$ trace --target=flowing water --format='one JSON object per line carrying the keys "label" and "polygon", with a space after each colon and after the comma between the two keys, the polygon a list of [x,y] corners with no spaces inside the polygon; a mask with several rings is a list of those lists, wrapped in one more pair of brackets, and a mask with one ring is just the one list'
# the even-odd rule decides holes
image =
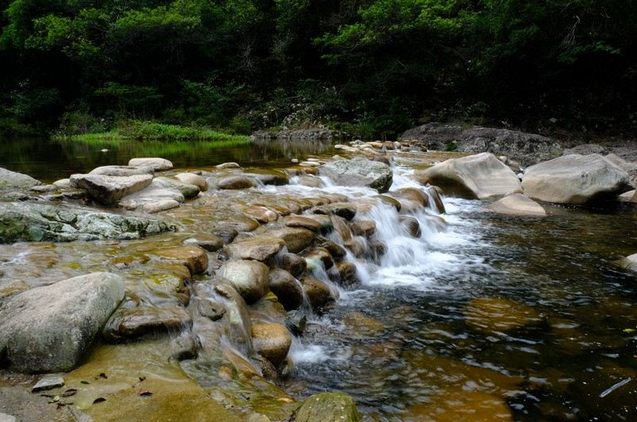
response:
{"label": "flowing water", "polygon": [[[502,217],[484,211],[484,202],[445,198],[446,213],[438,217],[433,210],[415,211],[422,233],[421,238],[410,237],[394,207],[377,205],[355,219],[372,219],[377,225],[376,238],[387,243],[387,253],[377,260],[362,261],[349,254],[346,258],[356,265],[361,284],[347,289],[333,285],[341,298],[321,314],[310,314],[304,334],[294,339],[290,355],[295,365],[281,387],[299,399],[321,391],[342,391],[353,395],[364,420],[506,421],[637,420],[637,276],[617,266],[615,260],[637,252],[637,211],[628,205],[602,209],[573,209],[548,206],[549,216],[543,219]],[[168,234],[136,242],[96,242],[79,247],[74,244],[24,244],[0,247],[0,267],[8,280],[19,276],[25,283],[35,286],[44,275],[58,279],[100,269],[124,253],[149,251],[158,244],[179,244],[188,234]],[[329,145],[310,152],[277,147],[250,146],[230,148],[180,162],[173,157],[179,166],[193,168],[230,160],[253,166],[281,165],[307,154],[332,153]],[[30,163],[1,156],[0,166],[28,172],[37,177],[47,174],[49,180],[104,164],[121,164],[139,152],[128,152],[103,161],[95,146],[85,156],[98,157],[85,161],[82,154],[55,144],[64,151],[63,167],[43,168],[43,162],[51,162],[51,151]],[[329,193],[347,194],[351,199],[376,195],[375,190],[335,186],[325,179],[323,188],[302,187],[293,177],[289,186],[260,186],[254,195],[308,197]],[[215,203],[202,199],[205,211],[176,211],[168,215],[181,219],[186,232],[207,227],[205,217]],[[410,162],[397,159],[392,189],[415,187]],[[158,301],[163,297],[150,287],[141,300]],[[151,278],[162,272],[157,268],[142,270],[138,277]],[[327,274],[319,268],[313,275],[328,282]],[[343,242],[338,235],[332,234],[333,241]]]}

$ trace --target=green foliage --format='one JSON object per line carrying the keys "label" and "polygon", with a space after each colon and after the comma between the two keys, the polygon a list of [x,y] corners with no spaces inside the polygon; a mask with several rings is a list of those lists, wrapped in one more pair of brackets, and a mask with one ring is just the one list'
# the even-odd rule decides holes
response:
{"label": "green foliage", "polygon": [[480,0],[272,0],[141,0],[133,2],[118,0],[0,0],[0,62],[12,64],[0,71],[0,118],[19,124],[61,124],[65,133],[104,131],[117,119],[150,120],[187,127],[225,127],[239,134],[265,127],[308,126],[344,122],[349,131],[361,137],[391,137],[423,118],[474,118],[556,113],[577,117],[592,113],[618,118],[618,107],[628,110],[637,93],[637,2],[626,0]]}

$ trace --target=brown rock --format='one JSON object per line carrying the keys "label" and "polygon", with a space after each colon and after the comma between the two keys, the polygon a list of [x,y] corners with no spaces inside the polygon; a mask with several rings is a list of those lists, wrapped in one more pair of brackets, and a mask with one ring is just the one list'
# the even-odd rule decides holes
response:
{"label": "brown rock", "polygon": [[289,252],[295,253],[301,251],[311,244],[314,239],[314,235],[311,231],[299,228],[284,228],[280,229],[269,231],[270,236],[283,239],[287,247]]}
{"label": "brown rock", "polygon": [[286,327],[281,324],[272,323],[270,324],[257,324],[253,325],[252,330],[253,344],[256,351],[277,366],[283,362],[287,356],[292,341],[291,336]]}
{"label": "brown rock", "polygon": [[208,257],[205,250],[197,246],[186,246],[182,247],[179,247],[155,251],[154,254],[166,260],[179,263],[187,267],[190,271],[192,275],[203,273],[208,268]]}
{"label": "brown rock", "polygon": [[281,258],[281,268],[291,273],[295,277],[300,277],[305,271],[307,267],[306,261],[302,258],[295,254],[289,253],[285,253]]}
{"label": "brown rock", "polygon": [[321,223],[315,219],[296,215],[292,215],[294,216],[289,216],[285,218],[285,225],[288,227],[297,228],[301,228],[317,232],[321,229]]}
{"label": "brown rock", "polygon": [[271,269],[268,276],[270,289],[277,297],[279,302],[283,305],[286,310],[291,310],[296,309],[302,305],[303,301],[303,290],[300,284],[289,272],[282,269]]}
{"label": "brown rock", "polygon": [[284,239],[264,236],[259,236],[231,244],[228,248],[233,256],[242,259],[250,259],[260,261],[265,261],[272,257],[282,250],[285,245]]}
{"label": "brown rock", "polygon": [[313,309],[319,308],[337,299],[338,294],[337,292],[333,292],[327,284],[311,276],[305,276],[301,281],[311,304]]}
{"label": "brown rock", "polygon": [[182,307],[172,307],[168,308],[154,307],[139,307],[132,309],[120,309],[113,314],[107,323],[103,331],[105,338],[111,341],[118,341],[124,339],[131,339],[140,337],[146,334],[160,332],[165,333],[179,331],[185,328],[192,326],[192,318],[188,312]]}

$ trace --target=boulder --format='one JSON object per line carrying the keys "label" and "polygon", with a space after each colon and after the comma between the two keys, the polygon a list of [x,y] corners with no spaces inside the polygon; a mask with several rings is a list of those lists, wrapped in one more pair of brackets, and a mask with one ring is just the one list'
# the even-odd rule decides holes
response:
{"label": "boulder", "polygon": [[160,199],[152,202],[148,202],[142,205],[142,210],[147,213],[156,213],[176,208],[180,206],[180,204],[178,201],[171,199]]}
{"label": "boulder", "polygon": [[620,260],[619,263],[621,266],[632,271],[637,272],[637,253],[636,253]]}
{"label": "boulder", "polygon": [[152,182],[158,187],[168,189],[177,190],[185,198],[192,198],[197,197],[201,190],[198,185],[186,183],[176,178],[166,177],[158,177]]}
{"label": "boulder", "polygon": [[301,228],[309,230],[316,232],[320,231],[322,227],[321,223],[315,219],[307,217],[296,215],[292,215],[285,218],[285,225],[288,227],[297,228]]}
{"label": "boulder", "polygon": [[618,196],[618,200],[621,202],[632,203],[637,203],[637,190],[632,190]]}
{"label": "boulder", "polygon": [[149,167],[156,171],[168,170],[173,168],[173,164],[168,160],[161,158],[135,158],[130,160],[129,161],[128,166],[135,167]]}
{"label": "boulder", "polygon": [[301,282],[303,286],[311,305],[313,309],[319,308],[337,299],[338,294],[337,292],[333,292],[327,284],[309,275],[302,278]]}
{"label": "boulder", "polygon": [[244,213],[250,217],[256,219],[259,223],[266,224],[270,222],[277,221],[279,217],[279,214],[264,206],[260,205],[250,205],[243,210]]}
{"label": "boulder", "polygon": [[445,191],[469,199],[487,199],[514,193],[521,192],[520,181],[513,171],[490,153],[483,153],[475,155],[448,160],[416,174],[418,179],[422,184],[429,184],[442,187]]}
{"label": "boulder", "polygon": [[232,256],[241,259],[248,259],[260,261],[265,261],[272,257],[282,250],[285,245],[285,243],[283,239],[272,237],[259,236],[231,244],[228,248]]}
{"label": "boulder", "polygon": [[2,168],[0,168],[0,189],[13,189],[26,190],[30,189],[35,186],[41,184],[41,182],[27,175],[15,172]]}
{"label": "boulder", "polygon": [[435,123],[430,123],[407,131],[400,136],[402,140],[416,140],[429,149],[436,150],[444,150],[453,145],[457,151],[475,153],[489,152],[498,155],[504,155],[526,166],[550,159],[561,155],[562,151],[561,145],[553,139],[539,135],[504,129],[479,127],[477,126],[465,127]]}
{"label": "boulder", "polygon": [[181,247],[177,247],[159,250],[152,252],[156,255],[165,260],[178,263],[187,267],[192,275],[203,273],[208,268],[208,257],[205,250],[197,246],[185,246]]}
{"label": "boulder", "polygon": [[538,164],[528,168],[525,172],[522,185],[527,196],[534,199],[554,203],[580,205],[610,198],[616,198],[619,194],[630,190],[630,182],[628,174],[623,170],[599,154],[595,154],[583,156],[574,154],[560,157],[550,161]]}
{"label": "boulder", "polygon": [[604,157],[628,173],[631,180],[631,184],[633,188],[637,188],[637,163],[627,161],[620,157],[615,154],[609,154]]}
{"label": "boulder", "polygon": [[184,244],[189,246],[192,245],[198,246],[210,252],[214,252],[220,249],[224,246],[224,240],[217,236],[213,234],[198,234],[191,238],[184,240]]}
{"label": "boulder", "polygon": [[305,260],[301,257],[295,254],[291,253],[284,253],[281,258],[281,268],[287,271],[295,277],[300,277],[307,268],[307,264]]}
{"label": "boulder", "polygon": [[251,178],[244,176],[236,175],[238,176],[228,176],[220,178],[217,182],[216,185],[218,189],[232,190],[252,188],[257,186],[256,182]]}
{"label": "boulder", "polygon": [[299,308],[303,302],[303,290],[300,284],[289,272],[282,269],[271,269],[268,276],[270,290],[277,296],[278,300],[284,307],[287,311]]}
{"label": "boulder", "polygon": [[355,216],[357,212],[357,207],[355,204],[344,202],[336,202],[326,206],[332,214],[339,216],[347,220],[352,220]]}
{"label": "boulder", "polygon": [[96,168],[89,172],[90,175],[96,175],[111,176],[124,177],[138,175],[154,175],[154,169],[151,167],[137,167],[127,166],[110,165],[106,166],[101,166]]}
{"label": "boulder", "polygon": [[301,251],[311,244],[314,238],[314,233],[308,230],[297,228],[291,228],[288,227],[279,229],[272,230],[267,234],[272,237],[283,239],[289,252],[295,253]]}
{"label": "boulder", "polygon": [[376,231],[376,223],[372,220],[358,220],[350,224],[350,228],[351,228],[354,235],[358,236],[371,237]]}
{"label": "boulder", "polygon": [[51,241],[62,242],[82,240],[119,239],[137,239],[147,235],[157,234],[176,230],[175,226],[159,220],[128,216],[98,211],[90,208],[62,204],[53,206],[39,203],[16,202],[18,203],[0,202],[0,243],[12,243],[18,241]]}
{"label": "boulder", "polygon": [[337,185],[348,186],[366,186],[375,189],[380,193],[388,191],[392,184],[393,180],[393,174],[391,168],[386,164],[375,161],[372,161],[359,157],[350,160],[338,159],[327,163],[320,168],[320,173],[328,177]]}
{"label": "boulder", "polygon": [[352,397],[344,393],[339,393],[330,392],[326,393],[314,394],[306,399],[296,413],[294,420],[297,422],[358,422],[359,418],[355,402]]}
{"label": "boulder", "polygon": [[69,279],[44,287],[39,287],[19,294],[10,298],[0,306],[0,355],[5,356],[11,367],[16,370],[30,373],[68,371],[75,367],[97,334],[124,297],[125,289],[123,280],[119,276],[109,273],[99,272]]}
{"label": "boulder", "polygon": [[284,325],[276,323],[268,323],[266,324],[256,324],[252,326],[252,339],[255,350],[271,362],[276,366],[280,365],[286,358],[292,342],[291,335]]}
{"label": "boulder", "polygon": [[199,175],[192,173],[180,173],[175,176],[175,178],[184,183],[190,185],[194,185],[198,187],[202,191],[206,191],[208,188],[208,184],[205,178]]}
{"label": "boulder", "polygon": [[522,194],[513,194],[503,198],[486,206],[486,209],[500,214],[521,216],[544,217],[548,215],[541,205]]}
{"label": "boulder", "polygon": [[120,309],[113,314],[104,327],[103,334],[107,340],[116,342],[128,339],[134,339],[152,333],[175,333],[192,326],[192,317],[183,307],[175,306],[167,308],[161,307],[150,307],[146,306],[132,309]]}
{"label": "boulder", "polygon": [[75,174],[70,177],[70,182],[72,187],[86,190],[90,198],[103,205],[109,205],[114,203],[125,196],[139,191],[149,186],[153,180],[153,176],[147,174],[141,175],[123,176],[86,175],[80,174]]}
{"label": "boulder", "polygon": [[226,263],[220,272],[221,276],[228,280],[233,288],[239,293],[246,303],[250,304],[255,302],[265,295],[268,291],[268,267],[261,262],[248,260],[240,260]]}
{"label": "boulder", "polygon": [[421,238],[422,233],[419,221],[415,217],[409,216],[400,216],[400,224],[409,235],[414,238]]}

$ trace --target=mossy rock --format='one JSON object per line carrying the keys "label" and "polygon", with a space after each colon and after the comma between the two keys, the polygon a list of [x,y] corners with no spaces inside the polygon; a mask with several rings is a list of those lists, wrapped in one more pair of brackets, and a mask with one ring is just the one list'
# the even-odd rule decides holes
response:
{"label": "mossy rock", "polygon": [[327,393],[322,393],[313,395],[306,399],[302,405],[297,411],[294,420],[297,422],[358,422],[359,418],[355,403],[352,397],[343,393],[338,393],[331,392]]}

